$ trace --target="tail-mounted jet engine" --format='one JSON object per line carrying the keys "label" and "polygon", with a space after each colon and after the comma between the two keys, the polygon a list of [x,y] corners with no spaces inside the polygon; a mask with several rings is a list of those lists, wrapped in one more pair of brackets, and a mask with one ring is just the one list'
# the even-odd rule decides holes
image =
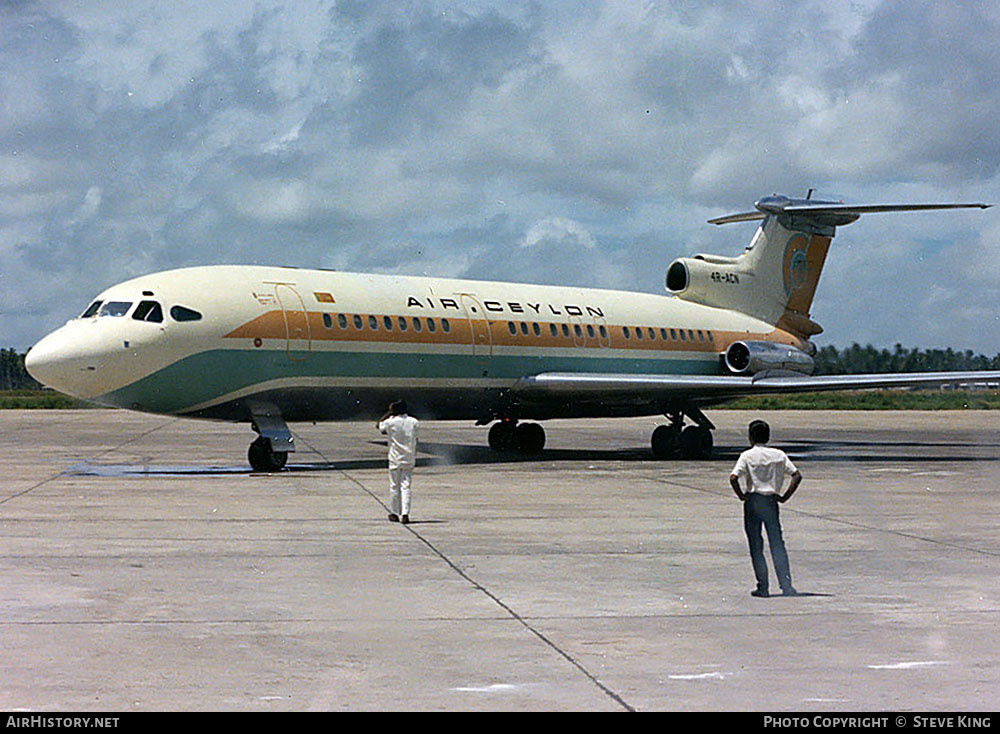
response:
{"label": "tail-mounted jet engine", "polygon": [[743,308],[745,285],[741,282],[751,276],[737,259],[703,254],[690,258],[680,258],[671,263],[666,274],[666,289],[672,294],[688,301],[705,305],[724,308]]}
{"label": "tail-mounted jet engine", "polygon": [[794,347],[762,341],[739,341],[731,344],[726,351],[724,358],[726,366],[731,372],[741,375],[752,375],[766,371],[789,372],[811,375],[814,370],[814,361],[808,354]]}

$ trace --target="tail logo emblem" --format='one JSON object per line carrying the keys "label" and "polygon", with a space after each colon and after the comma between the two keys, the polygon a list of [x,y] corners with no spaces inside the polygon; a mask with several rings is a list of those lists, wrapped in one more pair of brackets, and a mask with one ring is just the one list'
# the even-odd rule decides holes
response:
{"label": "tail logo emblem", "polygon": [[785,249],[783,263],[783,279],[786,296],[789,296],[808,281],[809,269],[807,260],[808,250],[810,240],[806,235],[799,233],[790,238]]}

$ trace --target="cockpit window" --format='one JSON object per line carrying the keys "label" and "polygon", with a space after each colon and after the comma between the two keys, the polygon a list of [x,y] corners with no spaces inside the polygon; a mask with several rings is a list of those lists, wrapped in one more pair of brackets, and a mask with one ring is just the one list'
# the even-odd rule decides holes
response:
{"label": "cockpit window", "polygon": [[133,313],[132,318],[136,320],[159,323],[163,322],[163,314],[162,309],[159,303],[155,301],[141,301]]}
{"label": "cockpit window", "polygon": [[89,318],[95,316],[99,309],[102,304],[102,300],[96,300],[88,306],[88,308],[81,314],[80,318]]}
{"label": "cockpit window", "polygon": [[99,317],[121,317],[125,315],[133,304],[130,302],[108,301],[103,305],[98,313]]}
{"label": "cockpit window", "polygon": [[201,320],[202,316],[199,312],[181,305],[175,305],[170,308],[170,314],[173,319],[180,322]]}

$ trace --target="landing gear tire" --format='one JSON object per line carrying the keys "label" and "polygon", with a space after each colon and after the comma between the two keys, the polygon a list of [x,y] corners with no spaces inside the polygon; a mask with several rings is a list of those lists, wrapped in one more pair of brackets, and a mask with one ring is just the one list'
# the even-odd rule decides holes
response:
{"label": "landing gear tire", "polygon": [[514,436],[516,447],[519,453],[526,454],[535,454],[539,453],[543,450],[546,439],[545,433],[543,428],[540,424],[534,423],[525,423],[517,426],[514,432]]}
{"label": "landing gear tire", "polygon": [[512,421],[507,421],[501,420],[492,425],[488,433],[488,442],[490,447],[496,451],[507,451],[515,448],[515,436],[516,424]]}
{"label": "landing gear tire", "polygon": [[285,466],[287,459],[287,452],[277,452],[272,450],[269,440],[263,437],[258,437],[250,446],[248,452],[248,460],[254,471],[267,473],[280,471]]}
{"label": "landing gear tire", "polygon": [[679,437],[682,429],[677,425],[672,424],[670,425],[659,425],[653,432],[651,438],[651,446],[654,457],[658,459],[666,459],[673,458],[676,454],[678,450]]}
{"label": "landing gear tire", "polygon": [[500,420],[490,428],[488,435],[488,441],[491,448],[500,452],[513,451],[527,455],[539,453],[543,450],[546,439],[543,427],[536,423],[523,423],[519,424],[512,420]]}
{"label": "landing gear tire", "polygon": [[711,430],[703,426],[688,426],[681,432],[679,441],[681,454],[687,459],[706,459],[711,457],[714,443]]}

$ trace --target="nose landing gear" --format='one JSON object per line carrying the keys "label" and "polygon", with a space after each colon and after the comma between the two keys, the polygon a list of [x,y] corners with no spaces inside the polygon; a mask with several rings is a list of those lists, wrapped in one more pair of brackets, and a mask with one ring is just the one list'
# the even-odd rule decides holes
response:
{"label": "nose landing gear", "polygon": [[286,465],[288,453],[295,451],[294,438],[276,406],[266,403],[254,403],[249,405],[251,416],[251,426],[259,435],[250,446],[248,452],[248,460],[254,471],[267,473],[280,471]]}
{"label": "nose landing gear", "polygon": [[248,451],[248,459],[253,471],[269,473],[280,471],[285,465],[287,461],[288,451],[274,451],[270,440],[262,436],[258,436],[251,444]]}

